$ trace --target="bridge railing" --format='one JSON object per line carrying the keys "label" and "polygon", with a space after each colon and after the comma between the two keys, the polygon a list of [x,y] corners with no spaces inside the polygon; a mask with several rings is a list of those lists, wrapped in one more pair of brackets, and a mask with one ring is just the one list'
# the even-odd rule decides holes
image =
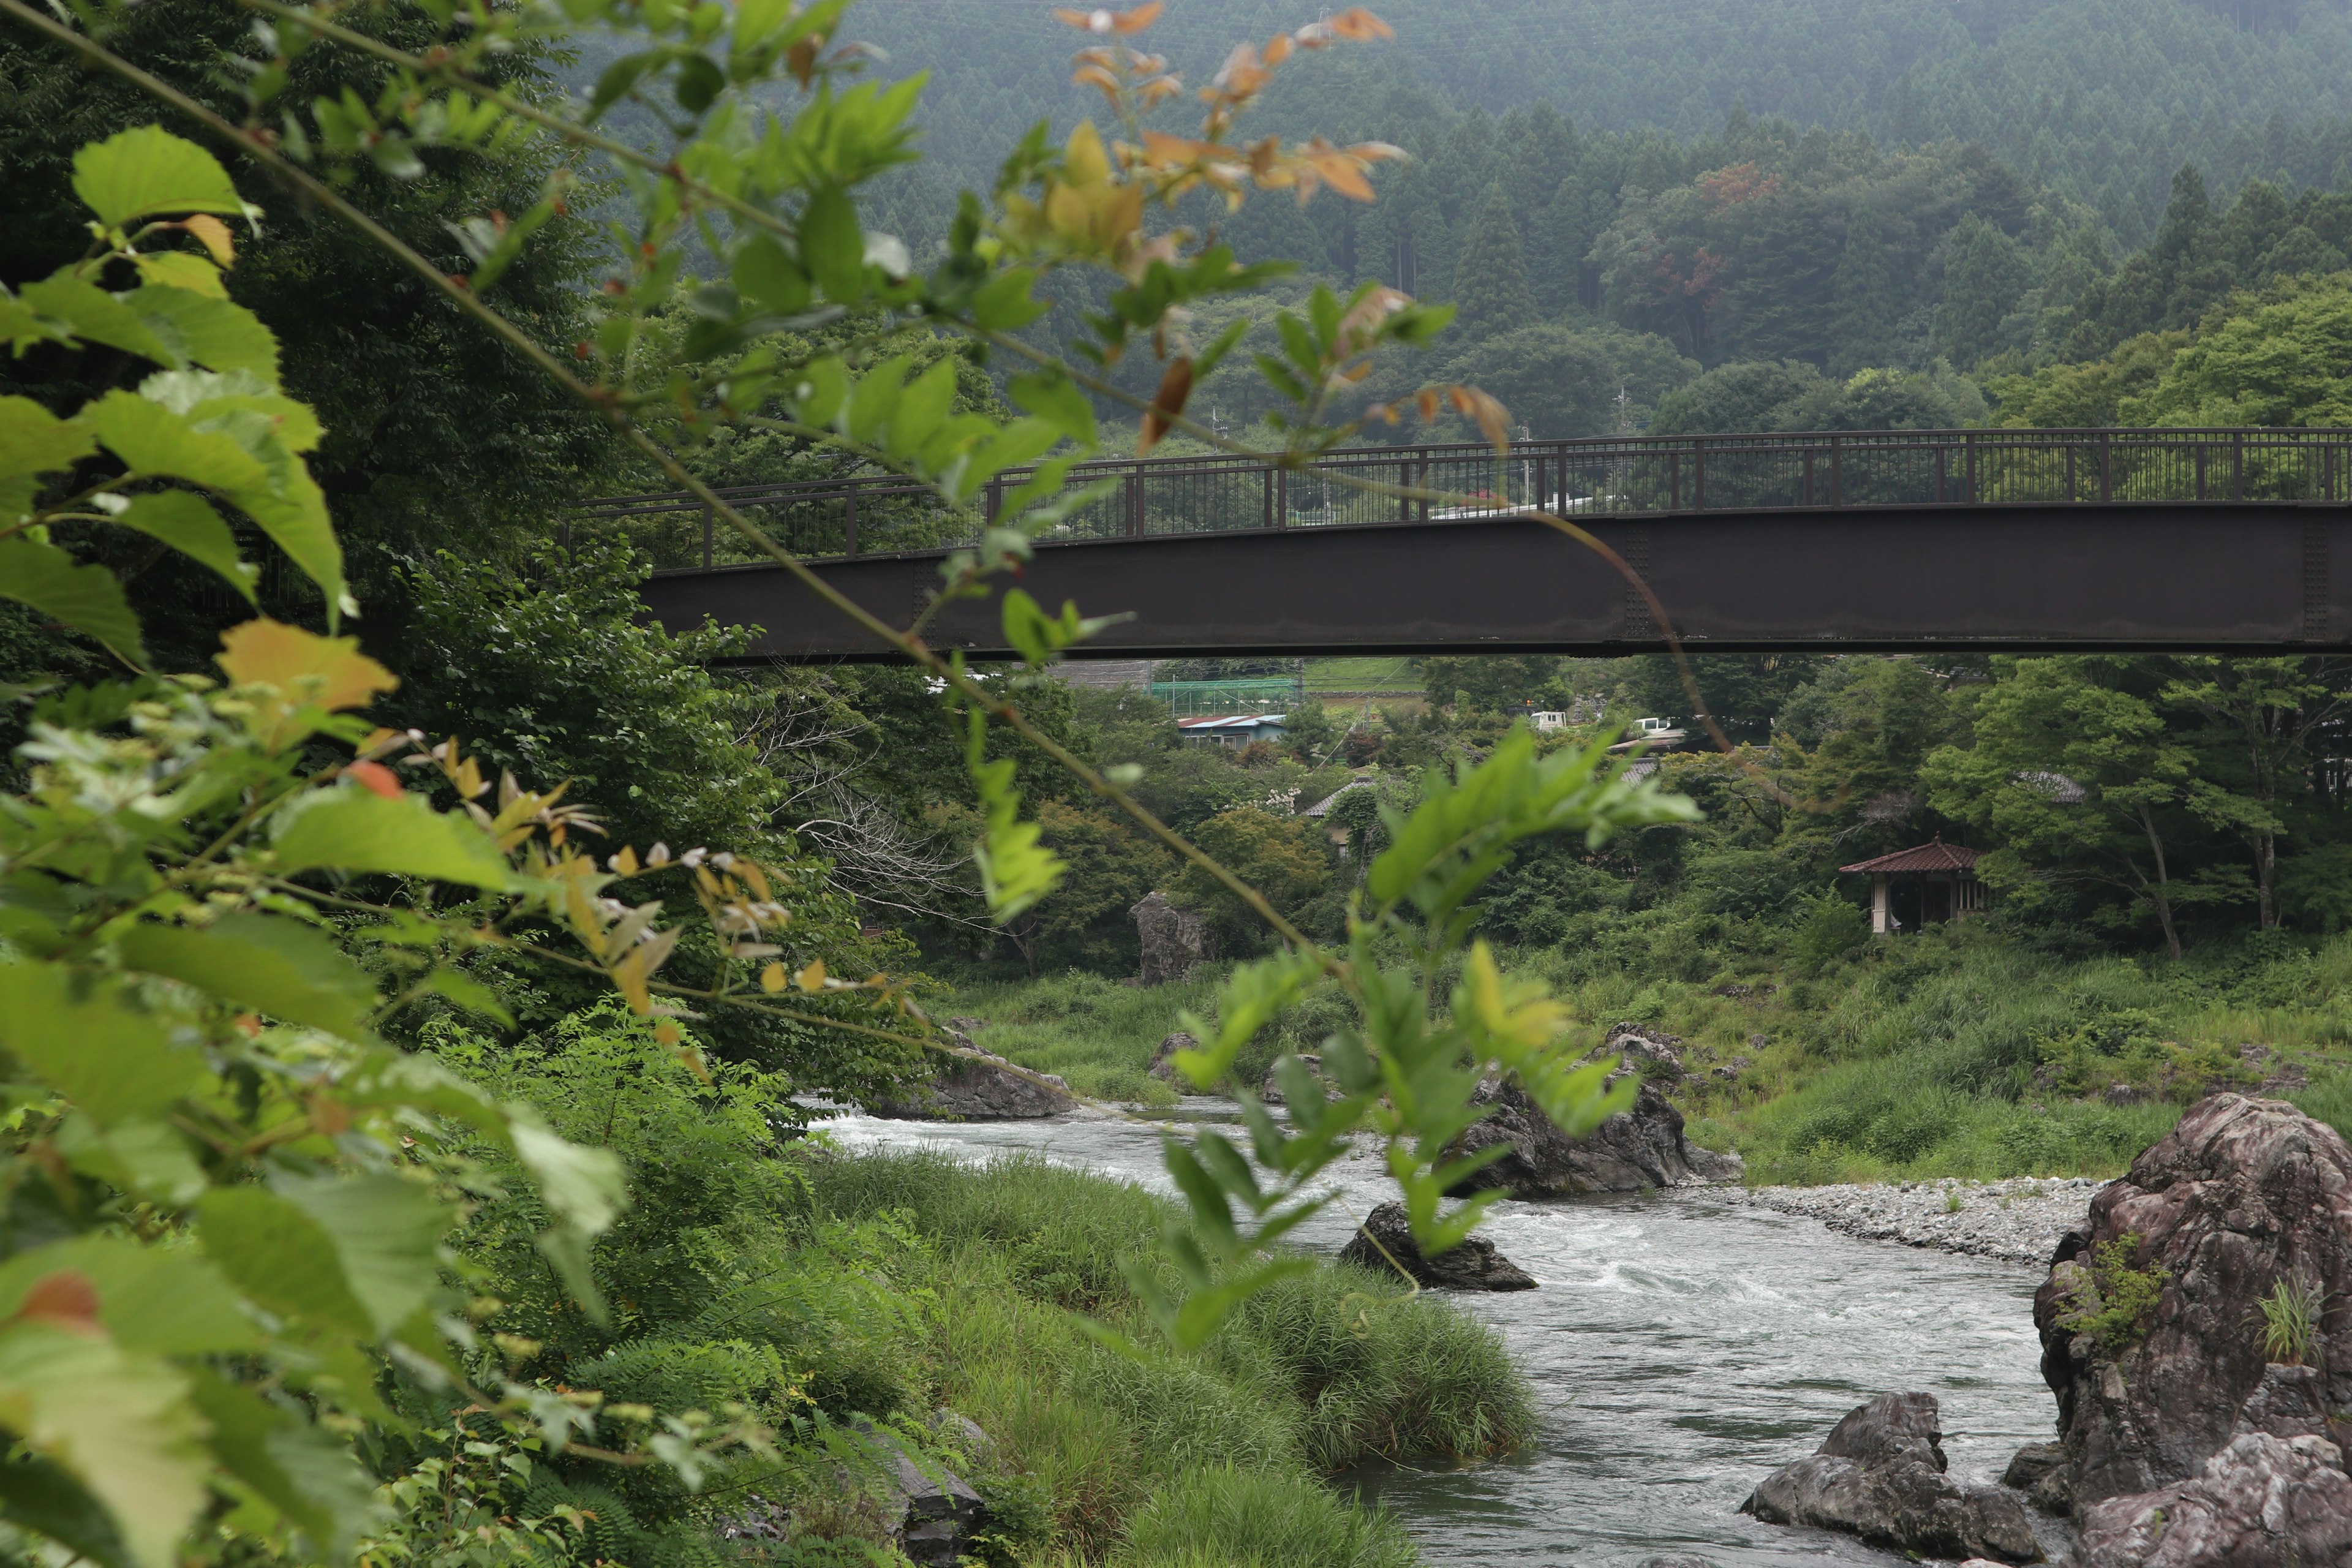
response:
{"label": "bridge railing", "polygon": [[[1224,454],[1094,461],[1073,469],[1074,486],[1115,480],[1108,495],[1063,520],[1041,542],[1465,520],[1541,509],[1586,517],[1738,510],[2246,501],[2352,501],[2352,429],[1987,429],[1657,437],[1520,442],[1502,456],[1482,444],[1346,448],[1296,469]],[[718,493],[799,555],[814,558],[931,550],[967,544],[1028,471],[1010,470],[962,511],[903,476],[870,473],[719,489]],[[565,539],[612,539],[641,551],[660,569],[707,567],[761,559],[688,491],[610,497],[580,505],[561,524]],[[1462,498],[1449,502],[1368,489],[1351,480]]]}

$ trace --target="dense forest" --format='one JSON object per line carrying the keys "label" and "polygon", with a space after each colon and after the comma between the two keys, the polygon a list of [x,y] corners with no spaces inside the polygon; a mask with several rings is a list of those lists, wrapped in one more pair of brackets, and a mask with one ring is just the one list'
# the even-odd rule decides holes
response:
{"label": "dense forest", "polygon": [[[2341,184],[2352,135],[2352,12],[2338,0],[1723,0],[1672,7],[1610,5],[1600,0],[1403,0],[1379,9],[1400,31],[1393,54],[1318,62],[1275,113],[1337,138],[1384,135],[1483,109],[1492,116],[1548,102],[1582,132],[1693,139],[1714,133],[1735,113],[1868,136],[1893,149],[1955,141],[1983,145],[2028,179],[2092,210],[2125,245],[2137,246],[2155,230],[2174,171],[2193,162],[2226,188],[2257,177],[2294,185]],[[933,81],[927,119],[940,163],[975,183],[994,172],[984,162],[1045,112],[1064,120],[1089,110],[1067,83],[1046,0],[887,0],[865,13],[867,35]],[[1180,68],[1204,74],[1234,41],[1297,24],[1289,14],[1261,0],[1194,0],[1173,7],[1152,38]]]}

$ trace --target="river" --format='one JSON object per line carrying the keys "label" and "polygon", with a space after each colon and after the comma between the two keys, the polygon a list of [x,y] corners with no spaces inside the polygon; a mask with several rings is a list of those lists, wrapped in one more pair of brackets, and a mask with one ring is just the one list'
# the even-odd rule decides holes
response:
{"label": "river", "polygon": [[[1956,1479],[1993,1480],[2019,1445],[2053,1436],[2054,1404],[2040,1378],[2030,1301],[2039,1275],[2022,1267],[1841,1237],[1819,1224],[1703,1191],[1498,1205],[1482,1232],[1540,1282],[1538,1290],[1454,1298],[1496,1327],[1534,1384],[1541,1415],[1535,1442],[1507,1460],[1431,1469],[1382,1467],[1344,1478],[1403,1518],[1431,1563],[1473,1568],[1633,1568],[1654,1554],[1691,1552],[1722,1565],[1895,1563],[1906,1561],[1831,1532],[1762,1525],[1733,1510],[1769,1470],[1810,1452],[1845,1411],[1880,1391],[1927,1390],[1941,1402],[1946,1449]],[[961,1124],[890,1121],[847,1114],[823,1124],[845,1147],[950,1147],[978,1156],[1019,1150],[1169,1192],[1154,1129],[1112,1118]],[[1361,1160],[1344,1166],[1335,1184],[1359,1214],[1391,1194],[1379,1167]],[[1352,1227],[1345,1215],[1327,1209],[1302,1237],[1309,1247],[1335,1251]],[[1195,1100],[1203,1116],[1230,1108]]]}

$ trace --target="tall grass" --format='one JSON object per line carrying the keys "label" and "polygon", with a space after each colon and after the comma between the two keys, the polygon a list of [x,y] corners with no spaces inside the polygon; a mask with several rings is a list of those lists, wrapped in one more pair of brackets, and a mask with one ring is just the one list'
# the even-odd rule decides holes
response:
{"label": "tall grass", "polygon": [[1100,1099],[1160,1105],[1174,1104],[1176,1092],[1147,1072],[1160,1040],[1181,1026],[1178,1015],[1188,1008],[1204,1016],[1213,1012],[1213,984],[1208,978],[1146,989],[1074,970],[1024,984],[970,984],[959,987],[949,1013],[984,1019],[976,1042],[1027,1068],[1063,1076],[1079,1093]]}
{"label": "tall grass", "polygon": [[[1367,1457],[1490,1456],[1517,1446],[1533,1430],[1530,1395],[1494,1331],[1444,1302],[1399,1295],[1367,1272],[1328,1263],[1250,1302],[1198,1357],[1169,1351],[1145,1322],[1124,1270],[1154,1265],[1153,1246],[1176,1206],[1139,1189],[1019,1155],[982,1164],[920,1151],[813,1159],[804,1164],[808,1201],[831,1223],[890,1221],[922,1243],[894,1264],[897,1283],[929,1303],[922,1343],[910,1346],[940,1401],[978,1422],[996,1441],[998,1465],[1033,1476],[1046,1496],[1058,1547],[1080,1560],[1159,1564],[1201,1561],[1387,1565],[1412,1560],[1394,1525],[1332,1495],[1317,1478]],[[1115,1354],[1081,1331],[1074,1307],[1128,1331],[1139,1353]]]}
{"label": "tall grass", "polygon": [[1407,1568],[1418,1559],[1410,1540],[1391,1515],[1356,1506],[1296,1477],[1225,1468],[1194,1469],[1162,1491],[1138,1513],[1114,1562],[1120,1568]]}

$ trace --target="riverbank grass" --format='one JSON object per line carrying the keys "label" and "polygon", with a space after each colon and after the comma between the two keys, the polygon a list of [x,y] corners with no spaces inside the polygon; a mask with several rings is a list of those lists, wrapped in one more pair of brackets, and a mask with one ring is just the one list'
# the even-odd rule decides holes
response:
{"label": "riverbank grass", "polygon": [[[1415,1558],[1394,1521],[1330,1490],[1323,1476],[1365,1458],[1492,1457],[1519,1446],[1533,1429],[1531,1396],[1492,1329],[1445,1302],[1398,1293],[1371,1273],[1328,1262],[1251,1301],[1199,1356],[1174,1353],[1147,1323],[1128,1271],[1157,1267],[1156,1244],[1175,1206],[1139,1189],[1022,1156],[976,1165],[934,1151],[814,1158],[804,1165],[809,1199],[831,1224],[890,1224],[921,1243],[892,1269],[898,1289],[923,1303],[922,1331],[905,1344],[911,1379],[928,1397],[977,1422],[993,1441],[992,1468],[1024,1479],[1043,1521],[1042,1559],[1164,1568],[1210,1562],[1338,1568],[1402,1568]],[[1106,1350],[1079,1326],[1084,1312],[1128,1334],[1134,1354]]]}
{"label": "riverbank grass", "polygon": [[[1507,961],[1545,977],[1571,1009],[1580,1038],[1595,1045],[1621,1021],[1676,1037],[1689,1077],[1673,1090],[1694,1143],[1740,1152],[1755,1185],[2115,1175],[2174,1124],[2184,1107],[2215,1088],[2278,1093],[2352,1135],[2352,938],[2197,954],[2176,965],[2152,956],[2065,959],[2018,946],[1990,931],[1942,927],[1815,966],[1760,958],[1725,965],[1664,955],[1636,967],[1580,946],[1516,950]],[[1213,1000],[1205,980],[1147,990],[1075,973],[1024,984],[971,988],[956,1006],[989,1017],[988,1047],[1108,1098],[1171,1097],[1143,1071],[1182,1008],[1208,1015]],[[1346,1017],[1343,999],[1321,991],[1244,1052],[1236,1077],[1248,1082],[1279,1049],[1307,1050]]]}

